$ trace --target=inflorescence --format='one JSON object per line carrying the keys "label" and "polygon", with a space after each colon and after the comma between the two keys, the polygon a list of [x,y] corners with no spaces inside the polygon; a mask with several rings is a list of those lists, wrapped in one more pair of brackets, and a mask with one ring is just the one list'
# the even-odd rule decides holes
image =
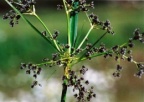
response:
{"label": "inflorescence", "polygon": [[[35,0],[20,0],[16,2],[15,0],[9,0],[10,3],[15,6],[17,10],[21,13],[32,13],[34,9],[34,7],[32,7],[36,4]],[[10,23],[10,27],[11,25],[12,27],[16,24],[18,24],[18,20],[19,20],[21,16],[14,11],[15,10],[10,10],[9,12],[4,15],[3,14],[3,19],[9,19],[10,21],[9,25]]]}
{"label": "inflorescence", "polygon": [[[89,81],[88,80],[84,80],[83,75],[87,72],[85,71],[89,71],[87,70],[89,69],[84,66],[82,66],[82,67],[79,71],[79,72],[81,76],[77,76],[76,72],[75,72],[71,70],[69,70],[69,78],[67,84],[68,87],[72,87],[73,88],[73,92],[77,92],[74,94],[74,96],[77,100],[77,102],[85,102],[89,101],[94,97],[95,99],[96,95],[93,90],[94,88],[92,85],[90,89],[86,89],[86,86],[89,85]],[[65,76],[64,75],[62,79],[64,80],[67,80],[67,77]]]}

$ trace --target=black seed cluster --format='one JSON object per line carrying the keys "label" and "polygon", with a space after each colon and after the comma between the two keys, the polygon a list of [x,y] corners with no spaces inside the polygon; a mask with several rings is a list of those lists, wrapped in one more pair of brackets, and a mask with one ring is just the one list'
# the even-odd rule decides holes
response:
{"label": "black seed cluster", "polygon": [[101,53],[106,52],[106,48],[105,44],[101,44],[98,50],[98,52],[100,52]]}
{"label": "black seed cluster", "polygon": [[[74,16],[76,14],[81,11],[89,11],[89,7],[94,8],[94,2],[92,1],[89,3],[86,2],[86,0],[66,0],[66,3],[68,8],[71,12],[70,11],[70,16]],[[58,7],[61,8],[61,6]]]}
{"label": "black seed cluster", "polygon": [[54,40],[55,39],[58,37],[59,33],[59,31],[55,31],[53,35],[52,34]]}
{"label": "black seed cluster", "polygon": [[64,6],[59,4],[57,6],[57,10],[62,10]]}
{"label": "black seed cluster", "polygon": [[108,33],[114,34],[114,31],[112,29],[111,24],[109,20],[106,20],[103,24],[103,30],[107,30]]}
{"label": "black seed cluster", "polygon": [[108,33],[114,34],[114,30],[113,32],[112,29],[111,24],[109,20],[107,20],[104,22],[100,21],[98,17],[98,16],[93,13],[91,13],[90,15],[89,13],[89,18],[91,21],[92,25],[101,26],[99,27],[103,30],[107,30]]}
{"label": "black seed cluster", "polygon": [[136,29],[133,34],[135,35],[131,38],[129,38],[128,42],[121,46],[117,45],[116,45],[111,48],[112,50],[112,54],[113,54],[117,55],[115,57],[116,62],[119,58],[120,59],[126,60],[125,59],[129,62],[135,62],[132,55],[132,49],[135,45],[134,41],[140,41],[141,42],[144,38],[144,34],[142,33],[140,33],[139,29]]}
{"label": "black seed cluster", "polygon": [[89,17],[91,20],[92,25],[102,25],[102,21],[101,23],[100,21],[97,15],[96,15],[92,13],[89,15]]}
{"label": "black seed cluster", "polygon": [[35,0],[21,0],[18,2],[13,2],[15,1],[11,2],[21,13],[28,13],[32,12],[32,6],[36,4]]}
{"label": "black seed cluster", "polygon": [[[125,60],[123,59],[127,58],[127,61],[132,62],[133,60],[132,54],[132,50],[128,48],[128,44],[127,46],[121,46],[121,47],[118,45],[116,45],[111,48],[112,50],[113,51],[109,53],[111,54],[115,54],[115,61],[118,61],[118,59],[122,59]],[[126,57],[128,54],[129,56],[130,57]],[[125,56],[125,57],[124,57],[124,56]]]}
{"label": "black seed cluster", "polygon": [[133,60],[133,56],[132,55],[127,58],[128,62],[132,62]]}
{"label": "black seed cluster", "polygon": [[[84,66],[82,66],[82,67],[79,71],[80,74],[83,75],[80,77],[76,76],[76,73],[74,71],[70,70],[69,73],[70,77],[68,80],[67,78],[68,82],[67,86],[69,87],[73,87],[73,92],[77,91],[75,92],[78,92],[74,94],[74,96],[77,100],[79,102],[85,102],[89,101],[94,97],[96,97],[96,95],[93,91],[93,87],[90,88],[92,89],[86,89],[85,86],[88,85],[89,85],[89,81],[88,80],[84,80],[84,78],[82,76],[86,73],[87,70],[88,72],[88,69]],[[63,80],[67,79],[65,78],[67,77],[63,77]]]}
{"label": "black seed cluster", "polygon": [[[31,13],[32,11],[32,6],[35,5],[36,1],[35,3],[35,0],[21,0],[17,2],[16,2],[13,0],[9,0],[10,3],[14,6],[22,13]],[[18,24],[18,20],[20,19],[20,15],[17,14],[14,10],[10,10],[9,12],[4,15],[3,14],[3,19],[9,19],[10,21],[9,25],[10,23],[10,27],[11,25],[12,27],[16,24]]]}
{"label": "black seed cluster", "polygon": [[9,23],[12,28],[15,24],[18,24],[18,20],[20,19],[20,14],[19,16],[16,12],[15,14],[15,11],[11,10],[9,12],[4,15],[3,14],[3,18],[4,20],[9,19],[11,21]]}
{"label": "black seed cluster", "polygon": [[25,69],[26,73],[26,74],[30,75],[31,73],[34,79],[35,79],[32,85],[31,84],[31,88],[32,88],[37,85],[41,86],[42,85],[37,82],[39,81],[36,81],[38,74],[39,76],[42,70],[42,68],[37,66],[36,65],[31,63],[27,64],[25,63],[21,63],[21,65],[20,69]]}
{"label": "black seed cluster", "polygon": [[133,32],[134,35],[132,39],[133,40],[137,40],[141,42],[142,43],[144,43],[144,33],[141,33],[139,29],[135,29],[134,34]]}
{"label": "black seed cluster", "polygon": [[144,64],[138,63],[137,62],[138,71],[135,75],[134,73],[134,76],[141,78],[144,73]]}
{"label": "black seed cluster", "polygon": [[90,50],[92,46],[92,44],[91,43],[87,43],[86,46],[85,50],[86,48],[86,50]]}
{"label": "black seed cluster", "polygon": [[55,61],[56,61],[59,56],[59,54],[57,53],[53,54],[52,55],[52,60]]}
{"label": "black seed cluster", "polygon": [[46,37],[47,36],[47,32],[45,31],[44,31],[40,33],[42,34],[42,35]]}
{"label": "black seed cluster", "polygon": [[[138,72],[134,75],[136,76],[140,78],[141,78],[142,74],[143,76],[144,70],[144,65],[135,61],[133,58],[132,53],[132,49],[135,45],[134,41],[141,41],[139,42],[143,43],[144,37],[144,33],[140,33],[140,30],[138,29],[136,29],[133,34],[134,36],[131,38],[129,38],[128,42],[121,46],[117,45],[116,45],[111,48],[112,50],[112,52],[111,53],[116,55],[115,58],[116,61],[121,60],[119,59],[125,60],[129,62],[131,62],[137,65],[138,69]],[[114,77],[118,77],[122,76],[120,74],[122,67],[119,65],[117,65],[117,69],[113,74]]]}
{"label": "black seed cluster", "polygon": [[120,77],[121,76],[121,72],[123,68],[122,67],[122,66],[118,64],[116,68],[116,70],[113,74],[114,77]]}
{"label": "black seed cluster", "polygon": [[103,53],[107,52],[108,53],[104,54],[104,56],[105,58],[109,56],[112,57],[112,54],[108,52],[106,46],[104,46],[106,45],[102,43],[102,45],[101,43],[99,47],[93,47],[91,43],[88,43],[85,48],[86,52],[85,57],[90,60],[91,60],[91,56],[98,53]]}

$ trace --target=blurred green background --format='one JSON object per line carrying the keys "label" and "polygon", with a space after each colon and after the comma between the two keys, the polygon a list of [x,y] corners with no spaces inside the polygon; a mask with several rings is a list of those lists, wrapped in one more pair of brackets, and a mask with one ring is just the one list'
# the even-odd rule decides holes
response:
{"label": "blurred green background", "polygon": [[[40,76],[40,82],[42,82],[42,87],[37,87],[31,90],[30,86],[32,82],[32,78],[26,75],[25,72],[19,69],[21,62],[25,62],[40,63],[43,58],[47,57],[51,57],[51,53],[55,52],[47,43],[43,38],[42,38],[34,31],[21,19],[18,24],[14,28],[10,27],[8,20],[2,20],[2,16],[7,12],[8,12],[10,8],[5,2],[1,0],[0,3],[0,66],[0,102],[59,102],[61,93],[61,82],[62,68],[48,68],[44,69],[43,75]],[[99,57],[90,61],[86,61],[79,64],[74,67],[80,67],[82,63],[84,63],[91,68],[92,72],[96,72],[93,78],[93,84],[95,87],[98,97],[92,101],[95,102],[144,102],[144,79],[143,77],[140,79],[133,76],[136,71],[136,66],[133,64],[122,62],[124,69],[122,73],[122,78],[118,79],[113,78],[111,74],[115,69],[116,63],[111,59],[103,59],[103,57]],[[115,32],[114,36],[110,35],[106,36],[102,41],[102,42],[106,43],[106,46],[112,46],[116,44],[122,44],[127,41],[128,38],[131,37],[135,28],[139,28],[144,32],[144,1],[95,1],[95,9],[92,9],[89,13],[93,12],[98,15],[98,16],[101,21],[110,20],[113,28]],[[39,1],[37,0],[36,9],[37,13],[50,29],[52,31],[56,30],[60,31],[60,35],[58,38],[60,42],[65,43],[66,41],[66,18],[64,10],[59,11],[55,8],[57,4],[63,4],[57,0],[51,1],[53,0],[43,0]],[[84,14],[80,12],[79,19],[79,27],[78,34],[82,33],[85,34],[89,28],[89,24]],[[136,60],[140,62],[144,61],[144,45],[137,43],[133,53]],[[33,23],[35,25],[42,31],[44,30],[39,22],[33,17],[27,16]],[[103,32],[97,31],[99,30],[94,30],[89,38],[93,41]],[[69,102],[75,102],[72,95],[68,95]],[[49,79],[48,78],[53,72],[53,70],[57,70],[55,74]]]}

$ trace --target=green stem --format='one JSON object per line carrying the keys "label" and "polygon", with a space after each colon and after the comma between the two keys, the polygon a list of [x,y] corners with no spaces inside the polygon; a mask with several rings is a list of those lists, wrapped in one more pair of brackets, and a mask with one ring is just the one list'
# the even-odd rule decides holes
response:
{"label": "green stem", "polygon": [[67,21],[67,29],[68,37],[67,36],[68,43],[69,47],[70,45],[69,49],[69,53],[71,53],[71,46],[70,33],[70,17],[69,12],[66,5],[66,1],[64,0],[63,1],[63,2],[65,9]]}
{"label": "green stem", "polygon": [[61,98],[61,102],[66,102],[66,98],[67,90],[67,81],[66,78],[63,82],[63,86]]}
{"label": "green stem", "polygon": [[[49,34],[51,38],[53,38],[52,34],[45,24],[35,12],[34,15],[41,23]],[[53,39],[53,41],[58,51],[60,51],[60,49],[55,39]]]}
{"label": "green stem", "polygon": [[[108,53],[112,53],[112,50],[109,50],[109,51],[101,53],[98,53],[90,56],[90,58],[98,57],[104,55]],[[79,59],[74,63],[73,62],[72,66],[82,61],[87,60],[87,58],[85,57],[83,57]]]}
{"label": "green stem", "polygon": [[87,17],[90,24],[91,27],[92,25],[91,21],[87,12],[85,10],[86,17]]}
{"label": "green stem", "polygon": [[84,38],[80,44],[77,49],[81,48],[81,47],[87,38],[94,27],[95,26],[91,26],[91,27]]}

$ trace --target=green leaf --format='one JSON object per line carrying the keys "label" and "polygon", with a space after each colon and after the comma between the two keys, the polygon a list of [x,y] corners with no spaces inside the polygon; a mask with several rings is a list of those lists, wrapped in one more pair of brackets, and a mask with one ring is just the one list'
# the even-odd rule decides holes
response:
{"label": "green leaf", "polygon": [[[92,47],[88,50],[90,50],[103,38],[107,33],[106,31],[104,34],[100,36],[100,38],[95,41],[92,45]],[[87,51],[84,51],[84,52],[80,58],[78,59],[81,60],[83,58]],[[100,55],[105,53],[100,53],[100,54],[96,55],[98,54],[94,55],[94,57],[100,56]]]}
{"label": "green leaf", "polygon": [[[78,22],[78,13],[76,12],[74,12],[74,16],[73,14],[70,18],[70,36],[71,46],[74,46],[75,41],[77,36]],[[78,2],[74,2],[74,8],[75,10],[78,6]]]}

